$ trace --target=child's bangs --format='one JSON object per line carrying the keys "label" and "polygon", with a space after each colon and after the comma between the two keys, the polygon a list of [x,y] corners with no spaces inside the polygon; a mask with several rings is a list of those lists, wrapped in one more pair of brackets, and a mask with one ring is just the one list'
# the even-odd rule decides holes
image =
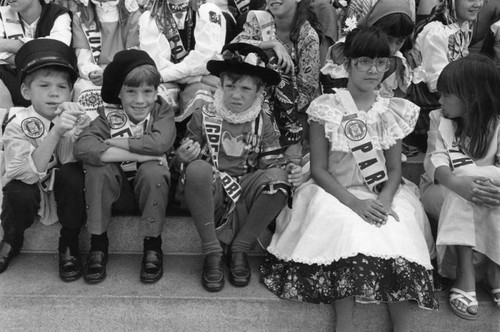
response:
{"label": "child's bangs", "polygon": [[378,58],[385,57],[389,57],[391,53],[387,38],[383,32],[376,28],[365,28],[361,29],[354,29],[346,38],[344,51],[347,58],[352,59],[362,57]]}
{"label": "child's bangs", "polygon": [[123,83],[123,85],[131,87],[139,87],[143,85],[150,85],[156,88],[159,86],[161,80],[161,76],[156,67],[149,65],[141,65],[131,70],[127,75]]}
{"label": "child's bangs", "polygon": [[373,26],[381,30],[388,35],[392,37],[398,38],[407,37],[411,35],[414,31],[415,25],[411,18],[407,15],[402,13],[394,13],[383,17],[376,22],[375,22]]}

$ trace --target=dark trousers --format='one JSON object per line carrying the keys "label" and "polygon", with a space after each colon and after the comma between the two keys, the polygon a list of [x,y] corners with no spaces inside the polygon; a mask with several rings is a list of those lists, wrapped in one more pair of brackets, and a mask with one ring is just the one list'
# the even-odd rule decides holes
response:
{"label": "dark trousers", "polygon": [[[4,241],[8,243],[16,250],[20,250],[22,246],[24,231],[32,225],[37,215],[41,203],[40,190],[38,184],[27,184],[19,180],[12,180],[4,186],[3,191],[4,196],[3,201],[1,217],[2,225],[4,232]],[[57,205],[57,212],[59,221],[63,227],[73,230],[79,230],[84,224],[86,220],[86,216],[84,192],[84,175],[81,163],[68,163],[60,167],[56,174],[54,186],[54,193]]]}

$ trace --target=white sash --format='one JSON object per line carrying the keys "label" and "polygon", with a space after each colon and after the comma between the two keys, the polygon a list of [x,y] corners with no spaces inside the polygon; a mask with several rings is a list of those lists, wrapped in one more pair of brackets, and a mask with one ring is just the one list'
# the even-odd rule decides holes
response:
{"label": "white sash", "polygon": [[[120,105],[113,104],[109,104],[105,103],[105,107],[104,112],[107,120],[110,127],[110,137],[115,138],[119,137],[122,138],[126,138],[134,136],[134,134],[131,128],[130,120]],[[120,164],[120,165],[126,176],[130,180],[134,178],[137,172],[137,162],[131,162],[127,161]],[[147,119],[144,123],[144,132],[146,132],[148,124]]]}
{"label": "white sash", "polygon": [[5,7],[0,7],[0,13],[2,22],[3,22],[6,38],[11,39],[18,39],[24,36],[24,28],[22,24],[18,13],[12,10],[9,5]]}
{"label": "white sash", "polygon": [[89,27],[81,21],[81,12],[76,13],[80,19],[82,29],[84,33],[93,56],[94,61],[97,65],[102,48],[102,33],[98,30],[96,22],[91,22],[90,27]]}
{"label": "white sash", "polygon": [[438,129],[442,136],[450,159],[450,166],[453,171],[458,168],[466,166],[471,165],[475,166],[475,162],[456,144],[454,144],[455,140],[455,128],[452,120],[441,117]]}
{"label": "white sash", "polygon": [[347,138],[349,147],[364,179],[365,184],[369,187],[370,191],[378,193],[378,185],[388,180],[385,164],[379,157],[373,145],[371,136],[368,132],[366,124],[359,118],[356,105],[349,91],[345,90],[336,90],[336,94],[342,101],[342,103],[349,114],[344,115],[342,122],[342,126],[344,129],[344,133]]}

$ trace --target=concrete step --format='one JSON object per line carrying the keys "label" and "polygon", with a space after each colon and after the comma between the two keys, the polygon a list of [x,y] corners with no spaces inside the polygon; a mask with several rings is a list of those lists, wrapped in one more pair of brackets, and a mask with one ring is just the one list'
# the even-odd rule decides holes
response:
{"label": "concrete step", "polygon": [[[164,229],[162,233],[163,249],[165,253],[201,253],[201,242],[191,217],[190,216],[175,216],[168,216],[164,225]],[[143,240],[139,233],[139,216],[114,216],[111,221],[108,231],[110,246],[110,253],[142,253],[143,249]],[[49,226],[36,222],[25,233],[25,237],[22,252],[29,253],[53,253],[57,252],[60,225],[57,223]],[[80,236],[80,247],[83,252],[88,252],[90,244],[90,236],[86,229],[83,229]],[[272,235],[268,230],[261,237],[262,244],[268,244]],[[264,251],[261,246],[257,245],[253,252],[256,253],[263,253]],[[1,226],[0,228],[0,240],[3,236]]]}
{"label": "concrete step", "polygon": [[[57,254],[22,254],[13,260],[7,271],[0,276],[0,331],[82,331],[86,330],[109,331],[333,331],[335,317],[333,306],[281,300],[268,291],[258,280],[258,267],[262,257],[252,255],[251,262],[253,273],[250,285],[244,288],[236,288],[228,283],[220,293],[208,293],[201,287],[200,278],[202,257],[197,255],[165,255],[165,275],[157,284],[144,285],[139,282],[139,271],[141,255],[110,255],[107,278],[102,284],[90,285],[81,280],[71,283],[60,282],[57,273]],[[479,289],[480,315],[477,321],[471,322],[459,318],[452,314],[447,304],[447,292],[437,293],[441,306],[440,312],[418,309],[416,305],[412,305],[411,330],[420,332],[469,331],[500,331],[500,311],[494,306],[486,293]],[[354,314],[356,331],[391,331],[386,305],[356,305]]]}

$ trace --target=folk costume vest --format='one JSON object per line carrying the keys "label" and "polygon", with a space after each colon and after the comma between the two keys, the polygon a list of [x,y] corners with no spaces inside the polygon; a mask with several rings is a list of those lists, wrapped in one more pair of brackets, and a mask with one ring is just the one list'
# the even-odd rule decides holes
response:
{"label": "folk costume vest", "polygon": [[[58,5],[52,4],[45,5],[42,5],[42,10],[35,33],[35,38],[45,37],[49,35],[53,27],[55,21],[59,16],[69,12],[68,10]],[[24,28],[18,13],[12,10],[10,6],[3,7],[0,7],[0,20],[4,27],[6,38],[11,39],[18,39],[24,37]]]}
{"label": "folk costume vest", "polygon": [[356,111],[358,109],[349,91],[347,90],[336,90],[336,94],[342,101],[342,103],[349,114],[345,114],[342,120],[342,126],[350,149],[363,178],[365,183],[372,192],[377,193],[379,192],[378,186],[388,180],[387,170],[384,163],[378,156],[372,142],[373,141],[367,129],[367,124],[361,120]]}

